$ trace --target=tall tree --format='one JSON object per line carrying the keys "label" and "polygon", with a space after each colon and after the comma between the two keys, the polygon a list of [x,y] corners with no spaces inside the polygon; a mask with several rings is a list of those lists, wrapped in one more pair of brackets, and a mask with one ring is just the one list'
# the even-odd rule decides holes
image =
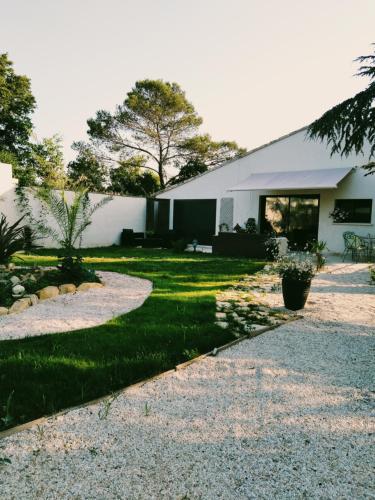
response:
{"label": "tall tree", "polygon": [[30,160],[33,166],[34,180],[33,184],[59,189],[66,185],[66,176],[64,168],[64,161],[62,149],[62,141],[60,136],[55,135],[49,138],[44,138],[40,141],[35,143],[31,146]]}
{"label": "tall tree", "polygon": [[363,152],[363,148],[366,141],[370,142],[370,148],[369,163],[362,166],[367,171],[367,175],[375,173],[375,162],[370,160],[375,157],[375,51],[373,55],[361,56],[354,60],[361,63],[357,76],[370,77],[370,82],[366,88],[352,97],[335,106],[322,115],[323,116],[311,124],[308,129],[308,136],[313,139],[326,140],[331,147],[331,154],[338,153],[344,156],[348,156],[352,152],[358,154]]}
{"label": "tall tree", "polygon": [[[103,110],[97,112],[96,117],[88,120],[89,129],[88,133],[92,143],[98,151],[100,156],[108,160],[122,161],[127,160],[135,155],[141,155],[147,160],[143,167],[158,174],[161,189],[168,184],[167,167],[174,167],[180,168],[190,160],[197,158],[197,150],[205,145],[209,150],[212,157],[216,146],[208,147],[209,136],[198,136],[198,129],[202,121],[178,84],[166,82],[162,80],[144,80],[137,82],[122,104],[118,106],[113,114]],[[234,143],[222,143],[221,147],[216,150],[216,157],[231,144],[234,149],[240,150]]]}
{"label": "tall tree", "polygon": [[144,168],[145,162],[145,158],[141,156],[135,156],[130,159],[122,161],[118,167],[110,170],[110,184],[107,191],[125,195],[150,196],[160,188],[159,179],[156,173]]}
{"label": "tall tree", "polygon": [[87,188],[90,191],[105,192],[108,181],[108,167],[94,152],[90,147],[82,142],[74,143],[73,147],[78,153],[76,159],[68,163],[68,172],[69,180],[75,185],[80,185]]}
{"label": "tall tree", "polygon": [[187,139],[181,147],[182,156],[176,163],[179,169],[178,174],[170,178],[168,184],[177,184],[206,171],[210,168],[222,163],[242,156],[246,153],[246,149],[239,147],[235,141],[223,141],[217,142],[213,141],[209,135],[197,135],[191,138]]}
{"label": "tall tree", "polygon": [[31,86],[29,78],[23,75],[16,74],[13,68],[13,64],[9,59],[7,54],[0,54],[0,150],[10,152],[16,155],[19,160],[23,159],[29,148],[29,140],[32,129],[32,124],[31,117],[36,105],[35,99],[31,91]]}

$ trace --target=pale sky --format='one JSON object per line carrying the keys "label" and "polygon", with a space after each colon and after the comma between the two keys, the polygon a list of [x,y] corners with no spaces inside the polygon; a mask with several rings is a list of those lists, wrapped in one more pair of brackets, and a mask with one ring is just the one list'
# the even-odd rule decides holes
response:
{"label": "pale sky", "polygon": [[158,78],[179,83],[204,121],[202,131],[210,133],[215,140],[236,140],[240,146],[250,149],[310,123],[330,107],[365,87],[368,81],[352,77],[358,66],[352,62],[356,56],[373,52],[370,43],[375,42],[375,0],[58,0],[0,0],[0,52],[8,52],[17,72],[30,77],[38,108],[34,116],[36,132],[39,138],[57,133],[63,136],[65,157],[67,161],[75,156],[69,145],[75,140],[86,139],[87,121],[99,109],[113,110],[123,100],[135,81],[146,78]]}

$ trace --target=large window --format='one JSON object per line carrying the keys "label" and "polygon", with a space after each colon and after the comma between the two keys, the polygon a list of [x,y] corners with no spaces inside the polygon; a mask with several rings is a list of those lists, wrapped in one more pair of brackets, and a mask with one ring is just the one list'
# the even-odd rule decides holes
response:
{"label": "large window", "polygon": [[371,223],[372,203],[372,199],[336,199],[335,202],[335,210],[339,210],[342,214],[342,220],[339,221],[345,223]]}

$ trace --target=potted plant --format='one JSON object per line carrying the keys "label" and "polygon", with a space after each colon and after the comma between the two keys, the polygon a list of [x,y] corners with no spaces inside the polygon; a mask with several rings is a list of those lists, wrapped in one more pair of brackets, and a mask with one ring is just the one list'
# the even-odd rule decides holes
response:
{"label": "potted plant", "polygon": [[279,259],[277,266],[277,268],[279,275],[282,279],[282,290],[285,307],[291,310],[296,310],[303,309],[305,305],[310,289],[311,281],[315,274],[315,266],[313,262],[309,257],[291,253]]}

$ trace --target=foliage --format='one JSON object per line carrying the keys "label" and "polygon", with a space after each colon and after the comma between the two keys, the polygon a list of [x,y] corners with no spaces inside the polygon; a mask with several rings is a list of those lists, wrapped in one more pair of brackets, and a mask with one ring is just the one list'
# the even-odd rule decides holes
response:
{"label": "foliage", "polygon": [[141,156],[134,156],[128,160],[121,161],[118,167],[110,170],[110,184],[108,188],[110,192],[121,194],[123,195],[148,196],[152,194],[158,190],[160,185],[158,176],[153,172],[145,168],[145,158]]}
{"label": "foliage", "polygon": [[274,261],[278,258],[279,254],[279,245],[276,237],[269,237],[265,242],[265,248],[267,260]]}
{"label": "foliage", "polygon": [[14,154],[18,160],[23,158],[28,149],[29,138],[32,130],[32,124],[31,117],[36,105],[35,99],[31,91],[30,79],[23,75],[17,75],[14,71],[13,64],[9,59],[7,54],[4,53],[0,55],[0,150],[9,152]]}
{"label": "foliage", "polygon": [[76,263],[74,258],[74,264],[67,262],[68,258],[64,259],[59,259],[58,269],[49,270],[45,271],[38,268],[34,269],[29,272],[24,268],[17,268],[13,271],[4,273],[1,277],[0,282],[0,307],[10,307],[16,300],[13,296],[11,277],[16,276],[20,279],[19,284],[25,288],[24,295],[34,294],[39,290],[48,286],[59,286],[68,283],[72,283],[77,286],[84,282],[98,282],[100,281],[93,270],[85,268],[82,263],[82,259]]}
{"label": "foliage", "polygon": [[180,160],[177,160],[175,166],[179,167],[179,173],[175,176],[168,180],[168,184],[174,185],[187,180],[197,175],[205,172],[211,168],[217,165],[236,158],[240,157],[246,153],[246,149],[240,147],[233,141],[223,141],[217,142],[213,141],[209,135],[197,135],[186,140],[181,146],[181,152],[184,152]]}
{"label": "foliage", "polygon": [[[369,160],[375,156],[375,52],[373,55],[361,56],[355,60],[362,64],[357,74],[359,76],[370,77],[370,82],[366,89],[330,109],[320,118],[311,124],[308,129],[308,136],[313,139],[326,140],[331,147],[331,154],[339,153],[343,156],[347,156],[354,151],[357,154],[362,153],[364,145],[367,140],[370,144],[370,153]],[[370,162],[362,167],[368,171],[366,175],[375,173],[375,162]]]}
{"label": "foliage", "polygon": [[187,246],[188,242],[185,238],[180,238],[180,239],[172,241],[172,247],[174,252],[179,253],[183,253],[185,250]]}
{"label": "foliage", "polygon": [[219,224],[219,232],[229,232],[229,225],[226,223],[223,223]]}
{"label": "foliage", "polygon": [[345,210],[344,210],[337,207],[329,213],[329,217],[332,218],[335,223],[342,223],[348,220],[349,216],[349,213]]}
{"label": "foliage", "polygon": [[108,181],[108,168],[105,162],[100,159],[90,147],[82,142],[75,142],[72,148],[79,152],[76,159],[68,163],[68,174],[70,182],[76,186],[80,186],[94,192],[104,192]]}
{"label": "foliage", "polygon": [[293,253],[288,253],[288,254],[279,258],[276,265],[276,269],[280,277],[284,279],[299,281],[304,282],[309,282],[314,277],[315,273],[315,267],[310,255],[309,254]]}
{"label": "foliage", "polygon": [[310,250],[316,257],[316,267],[317,271],[321,270],[324,266],[326,261],[326,259],[322,254],[323,251],[327,249],[327,242],[322,240],[315,240],[310,243]]}
{"label": "foliage", "polygon": [[244,228],[237,223],[234,227],[233,229],[236,233],[241,234],[247,233],[246,232],[245,228]]}
{"label": "foliage", "polygon": [[251,234],[256,234],[257,232],[257,227],[256,222],[254,218],[248,218],[248,219],[245,224],[245,229],[246,233]]}
{"label": "foliage", "polygon": [[[233,333],[215,326],[216,294],[248,274],[259,270],[263,264],[243,259],[225,258],[204,254],[184,254],[180,256],[169,251],[141,249],[126,249],[127,258],[123,259],[124,249],[120,247],[81,250],[86,262],[97,269],[125,273],[153,281],[153,291],[142,307],[98,327],[19,340],[1,341],[0,360],[0,416],[9,394],[14,390],[12,410],[14,425],[107,395],[126,386],[174,367],[187,359],[186,353],[196,350],[197,354],[203,354],[233,339]],[[51,250],[38,250],[39,256],[25,257],[25,263],[52,266],[57,262]]]}
{"label": "foliage", "polygon": [[61,273],[61,279],[63,283],[72,283],[78,285],[84,282],[99,282],[99,279],[93,270],[85,268],[83,264],[83,260],[81,256],[66,256],[59,259],[59,263],[57,267]]}
{"label": "foliage", "polygon": [[0,281],[0,307],[10,307],[14,301],[13,297],[12,296],[12,285],[11,281],[3,278]]}
{"label": "foliage", "polygon": [[243,227],[239,224],[238,223],[233,227],[234,231],[240,234],[255,234],[257,233],[257,229],[256,222],[254,218],[248,218],[246,222],[245,223],[245,227]]}
{"label": "foliage", "polygon": [[375,266],[371,266],[370,269],[370,277],[372,284],[374,284],[375,286]]}
{"label": "foliage", "polygon": [[42,238],[38,235],[38,234],[36,230],[29,225],[25,225],[24,227],[23,225],[23,249],[26,254],[30,254],[35,250],[39,248],[41,248],[39,244],[38,246],[35,242]]}
{"label": "foliage", "polygon": [[6,217],[2,214],[0,218],[0,264],[2,265],[7,264],[10,260],[12,255],[18,251],[22,250],[24,246],[23,230],[23,226],[20,225],[24,217],[22,217],[15,222],[14,224],[10,225],[7,221]]}
{"label": "foliage", "polygon": [[66,175],[64,169],[64,161],[62,149],[62,140],[60,136],[55,135],[49,138],[45,138],[38,142],[32,145],[30,157],[33,167],[34,177],[33,184],[37,184],[41,186],[45,186],[50,188],[59,189],[63,188],[66,182]]}
{"label": "foliage", "polygon": [[89,119],[88,122],[91,145],[98,151],[98,156],[108,161],[120,162],[139,155],[145,158],[144,168],[157,174],[162,190],[167,184],[167,167],[174,167],[181,168],[191,160],[201,161],[203,157],[205,166],[211,166],[243,152],[234,142],[213,142],[208,135],[198,135],[197,131],[202,121],[178,84],[166,82],[162,80],[143,80],[135,83],[134,87],[128,94],[123,103],[118,106],[113,114],[107,111],[101,110],[97,112],[95,118]]}
{"label": "foliage", "polygon": [[200,160],[194,159],[190,159],[184,164],[180,168],[179,173],[175,176],[169,179],[168,185],[175,185],[187,181],[187,180],[207,171],[209,167],[205,163]]}
{"label": "foliage", "polygon": [[91,204],[87,189],[82,189],[74,192],[72,201],[69,203],[64,190],[56,191],[47,188],[45,189],[39,189],[36,194],[46,212],[53,219],[56,224],[57,228],[50,225],[47,220],[39,220],[39,228],[43,235],[51,237],[64,251],[64,256],[72,256],[76,245],[80,242],[84,231],[91,223],[91,218],[93,213],[110,201],[110,197],[103,198],[102,200],[94,205]]}

